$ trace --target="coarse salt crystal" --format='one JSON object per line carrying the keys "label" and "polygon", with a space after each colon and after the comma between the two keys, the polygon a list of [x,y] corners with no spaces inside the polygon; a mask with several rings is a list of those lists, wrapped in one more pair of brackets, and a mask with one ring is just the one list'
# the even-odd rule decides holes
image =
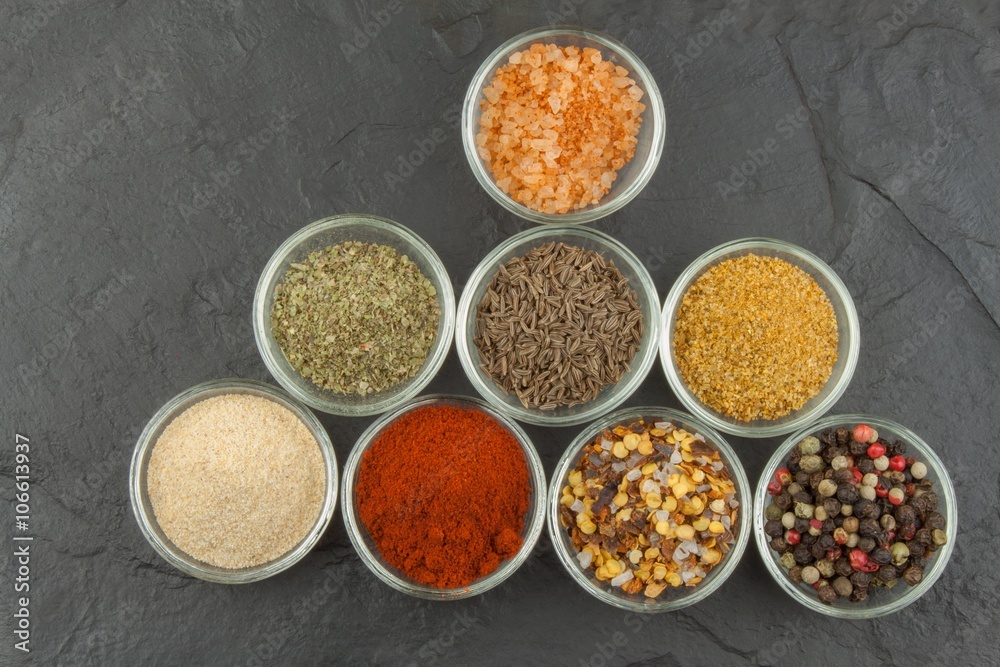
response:
{"label": "coarse salt crystal", "polygon": [[640,468],[635,468],[631,470],[626,474],[626,479],[631,482],[639,479],[642,475]]}
{"label": "coarse salt crystal", "polygon": [[585,569],[589,568],[593,560],[593,554],[589,551],[582,551],[577,554],[577,559],[581,567]]}
{"label": "coarse salt crystal", "polygon": [[611,581],[611,585],[615,587],[619,587],[633,579],[634,575],[631,570],[626,569],[625,571],[618,575],[614,577]]}
{"label": "coarse salt crystal", "polygon": [[586,511],[586,507],[584,503],[578,497],[570,507],[570,510],[578,514]]}

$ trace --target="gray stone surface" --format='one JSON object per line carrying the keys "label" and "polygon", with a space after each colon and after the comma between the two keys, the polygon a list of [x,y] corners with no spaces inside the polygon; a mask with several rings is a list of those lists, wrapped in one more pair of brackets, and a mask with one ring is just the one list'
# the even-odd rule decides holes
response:
{"label": "gray stone surface", "polygon": [[[1000,554],[997,381],[1000,370],[1000,188],[1000,13],[995,2],[666,0],[529,2],[294,2],[127,3],[13,0],[0,5],[0,247],[2,511],[0,664],[515,664],[996,664]],[[552,22],[577,23],[605,31],[628,44],[652,69],[668,106],[669,132],[661,167],[639,199],[594,226],[621,239],[647,262],[662,297],[688,262],[719,242],[758,234],[785,239],[811,249],[838,270],[858,302],[864,348],[855,379],[835,411],[868,411],[906,423],[934,445],[951,470],[960,500],[959,544],[944,578],[922,600],[893,617],[871,622],[836,621],[808,613],[773,584],[752,546],[729,583],[702,604],[677,613],[639,619],[593,600],[565,575],[544,538],[528,564],[501,587],[471,601],[436,605],[394,593],[365,570],[350,547],[339,514],[315,552],[286,574],[241,588],[207,584],[172,571],[143,540],[128,505],[127,470],[134,443],[147,418],[168,398],[198,381],[230,376],[270,379],[254,347],[249,311],[258,274],[278,243],[303,224],[332,213],[371,212],[407,223],[438,250],[459,290],[478,260],[496,243],[530,224],[511,218],[480,189],[466,165],[454,119],[472,74],[493,47],[520,31]],[[13,442],[15,431],[30,436],[32,451],[32,655],[13,651]],[[528,428],[549,470],[577,429]],[[342,461],[369,420],[323,417]],[[630,404],[678,405],[657,365]],[[753,480],[778,442],[732,439]],[[472,392],[453,354],[429,391]],[[422,164],[394,188],[386,180],[418,145],[439,138]],[[763,162],[737,175],[754,153]]]}

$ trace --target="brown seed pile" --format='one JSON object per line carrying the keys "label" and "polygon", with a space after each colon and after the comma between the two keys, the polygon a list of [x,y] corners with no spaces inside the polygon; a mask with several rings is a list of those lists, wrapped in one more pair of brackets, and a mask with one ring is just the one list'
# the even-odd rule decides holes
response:
{"label": "brown seed pile", "polygon": [[595,398],[603,387],[617,383],[628,370],[642,339],[643,331],[642,314],[635,292],[617,267],[598,253],[562,243],[547,243],[505,263],[490,283],[477,309],[475,343],[479,351],[482,369],[506,392],[515,394],[524,407],[546,410],[585,403]]}
{"label": "brown seed pile", "polygon": [[837,359],[838,327],[834,310],[825,292],[805,271],[782,259],[749,254],[724,261],[708,270],[688,289],[677,312],[673,353],[681,375],[692,392],[705,404],[729,417],[744,421],[777,419],[800,408],[824,387]]}
{"label": "brown seed pile", "polygon": [[171,542],[190,556],[214,566],[233,569],[256,566],[276,559],[294,548],[312,529],[321,511],[326,487],[326,469],[319,445],[305,424],[286,407],[263,397],[231,393],[206,399],[185,410],[168,425],[153,447],[148,466],[147,486],[157,523]]}
{"label": "brown seed pile", "polygon": [[654,420],[649,424],[642,420],[605,430],[585,449],[562,489],[560,515],[562,526],[567,529],[582,568],[592,570],[597,579],[630,594],[643,593],[646,598],[657,598],[667,587],[696,586],[722,561],[734,542],[740,504],[730,473],[714,447],[671,422]]}
{"label": "brown seed pile", "polygon": [[484,89],[477,141],[478,154],[487,162],[499,188],[517,202],[540,212],[559,214],[598,203],[610,190],[618,171],[634,156],[645,105],[639,101],[643,94],[625,68],[604,60],[600,51],[592,48],[562,47],[552,44],[533,44],[529,49],[512,54],[507,64],[499,68],[489,86]]}

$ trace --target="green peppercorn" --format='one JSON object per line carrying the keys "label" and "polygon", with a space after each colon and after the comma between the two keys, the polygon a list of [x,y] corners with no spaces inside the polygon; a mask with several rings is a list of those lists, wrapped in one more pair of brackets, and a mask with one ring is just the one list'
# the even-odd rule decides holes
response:
{"label": "green peppercorn", "polygon": [[824,462],[821,457],[814,454],[811,455],[803,456],[800,462],[800,466],[801,470],[810,474],[818,472],[824,468]]}
{"label": "green peppercorn", "polygon": [[891,553],[891,561],[893,565],[900,567],[904,565],[910,556],[910,551],[906,544],[902,542],[895,542],[890,549]]}
{"label": "green peppercorn", "polygon": [[815,506],[804,502],[796,502],[794,509],[795,516],[804,519],[809,519],[813,517]]}
{"label": "green peppercorn", "polygon": [[[798,443],[799,450],[803,457],[817,454],[821,448],[821,444],[818,438],[814,436],[807,436]],[[801,460],[800,463],[800,467],[805,467],[801,465]]]}
{"label": "green peppercorn", "polygon": [[828,559],[824,558],[817,561],[814,566],[824,578],[830,578],[836,575],[833,562]]}
{"label": "green peppercorn", "polygon": [[790,551],[782,554],[780,558],[780,564],[786,569],[790,569],[795,566],[795,560],[793,555]]}
{"label": "green peppercorn", "polygon": [[938,529],[934,529],[932,532],[932,538],[934,546],[941,546],[947,543],[948,539],[947,534],[944,530]]}
{"label": "green peppercorn", "polygon": [[765,515],[766,519],[771,520],[779,520],[784,513],[780,507],[773,503],[770,503],[765,509]]}
{"label": "green peppercorn", "polygon": [[853,586],[848,578],[844,576],[838,576],[832,583],[833,588],[839,597],[844,598],[850,597],[853,592]]}

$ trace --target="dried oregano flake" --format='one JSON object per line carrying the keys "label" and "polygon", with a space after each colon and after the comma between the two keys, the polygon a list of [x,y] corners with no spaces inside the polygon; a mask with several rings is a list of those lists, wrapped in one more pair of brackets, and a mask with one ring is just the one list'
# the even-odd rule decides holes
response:
{"label": "dried oregano flake", "polygon": [[295,370],[318,386],[338,393],[366,395],[386,390],[414,376],[425,360],[434,342],[441,314],[434,285],[407,256],[388,246],[372,243],[346,242],[310,254],[304,261],[291,264],[283,280],[276,288],[271,313],[271,329],[278,345]]}

